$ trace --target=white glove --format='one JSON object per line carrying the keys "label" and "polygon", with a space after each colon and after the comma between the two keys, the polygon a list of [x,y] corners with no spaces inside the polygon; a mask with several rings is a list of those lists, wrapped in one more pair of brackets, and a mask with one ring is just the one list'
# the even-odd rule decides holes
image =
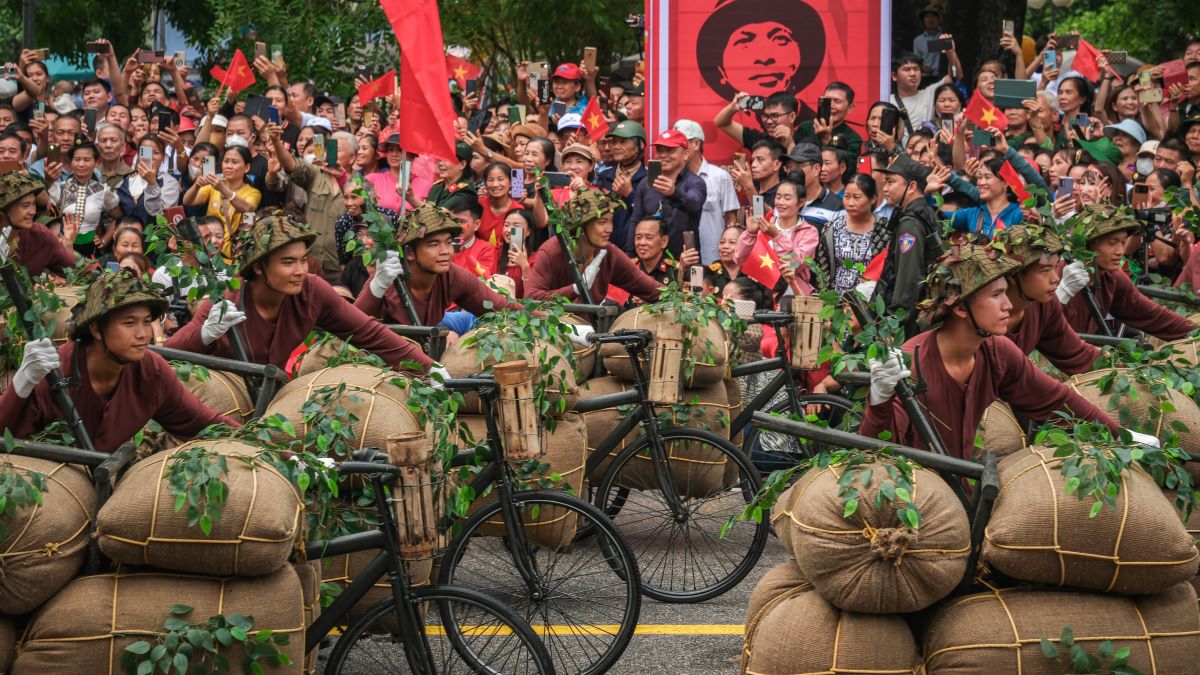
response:
{"label": "white glove", "polygon": [[1064,267],[1061,280],[1056,290],[1056,294],[1061,304],[1066,304],[1088,284],[1090,277],[1085,265],[1079,261],[1074,261]]}
{"label": "white glove", "polygon": [[598,274],[602,262],[607,254],[607,249],[602,249],[596,253],[595,257],[586,267],[583,273],[583,278],[585,286],[590,289],[594,283]]}
{"label": "white glove", "polygon": [[231,302],[224,299],[212,305],[204,323],[200,330],[201,341],[207,346],[212,344],[232,328],[246,320],[246,315]]}
{"label": "white glove", "polygon": [[593,327],[585,324],[586,325],[568,325],[567,328],[569,333],[568,336],[572,343],[580,347],[589,347],[591,344],[588,337],[596,332]]}
{"label": "white glove", "polygon": [[435,362],[429,367],[428,373],[431,386],[439,390],[444,388],[443,385],[444,380],[452,378],[450,374],[442,364]]}
{"label": "white glove", "polygon": [[1131,436],[1134,443],[1150,447],[1157,448],[1161,447],[1159,439],[1152,435],[1137,432],[1129,429],[1125,429]]}
{"label": "white glove", "polygon": [[18,397],[24,399],[29,397],[36,385],[42,381],[48,373],[60,367],[60,359],[58,351],[49,338],[44,338],[25,343],[23,360],[13,378],[12,385]]}
{"label": "white glove", "polygon": [[375,273],[370,283],[369,288],[372,295],[377,298],[382,299],[386,292],[400,275],[402,271],[402,266],[397,251],[387,251],[385,258],[377,263]]}
{"label": "white glove", "polygon": [[875,359],[869,360],[871,380],[869,396],[869,404],[878,405],[891,399],[894,394],[896,386],[901,380],[910,376],[911,372],[905,365],[903,351],[897,348],[892,348],[888,358],[885,363]]}

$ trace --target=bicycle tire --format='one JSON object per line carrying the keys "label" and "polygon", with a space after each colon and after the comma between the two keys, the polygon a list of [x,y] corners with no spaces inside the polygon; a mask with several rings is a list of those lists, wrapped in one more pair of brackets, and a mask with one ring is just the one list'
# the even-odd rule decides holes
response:
{"label": "bicycle tire", "polygon": [[587,529],[589,536],[572,540],[565,532],[563,547],[531,546],[531,557],[546,588],[546,597],[535,599],[517,571],[507,538],[482,533],[502,521],[500,501],[490,502],[469,517],[448,547],[442,562],[439,583],[481,589],[516,611],[541,635],[557,671],[593,675],[608,671],[623,654],[633,636],[640,613],[641,599],[637,561],[618,530],[595,506],[574,496],[555,491],[535,490],[513,493],[514,505],[522,512],[553,507],[575,515],[577,530]]}
{"label": "bicycle tire", "polygon": [[[772,471],[786,468],[807,457],[815,456],[822,448],[820,444],[773,432],[766,432],[751,423],[743,432],[742,450],[760,472],[766,474]],[[826,406],[819,417],[833,428],[844,428],[844,421],[856,404],[852,401],[840,396],[829,394],[802,394],[797,397],[802,411],[812,404]],[[794,413],[790,401],[786,399],[768,407],[766,412],[788,416]],[[771,446],[769,450],[763,449],[763,445]]]}
{"label": "bicycle tire", "polygon": [[[426,641],[432,654],[436,673],[442,675],[477,672],[513,675],[554,675],[555,671],[545,646],[533,630],[512,610],[493,598],[472,589],[440,585],[411,588],[413,604],[425,604]],[[323,670],[325,675],[373,675],[391,673],[412,673],[399,638],[372,631],[373,625],[395,611],[394,598],[388,597],[376,603],[339,637]],[[491,617],[492,621],[482,622],[485,616]]]}
{"label": "bicycle tire", "polygon": [[[728,520],[742,511],[762,486],[759,474],[740,450],[725,439],[705,430],[675,427],[658,431],[670,457],[674,443],[707,445],[705,463],[733,463],[736,475],[722,474],[720,481],[708,490],[704,484],[712,475],[699,478],[681,463],[672,462],[676,493],[687,495],[681,498],[687,511],[684,523],[673,520],[654,473],[646,475],[649,455],[649,436],[642,436],[618,455],[608,468],[595,494],[596,506],[608,515],[634,551],[641,576],[643,594],[668,603],[692,603],[713,599],[733,588],[749,573],[763,553],[769,530],[766,523],[738,522],[723,539],[719,534]],[[626,489],[630,490],[620,509],[613,508],[613,503]],[[692,565],[690,556],[699,560],[702,553],[709,562]],[[716,573],[703,567],[725,567]],[[663,522],[657,528],[653,522],[656,518]],[[682,552],[683,560],[672,560]],[[688,580],[701,584],[689,587]]]}

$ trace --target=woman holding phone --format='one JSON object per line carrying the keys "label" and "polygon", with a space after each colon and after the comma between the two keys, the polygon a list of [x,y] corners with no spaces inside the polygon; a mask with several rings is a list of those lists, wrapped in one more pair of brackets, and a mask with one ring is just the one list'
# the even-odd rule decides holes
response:
{"label": "woman holding phone", "polygon": [[503,224],[503,243],[500,250],[501,255],[500,260],[504,261],[504,274],[513,280],[515,297],[519,298],[524,296],[524,279],[529,275],[537,254],[528,252],[526,246],[526,239],[533,226],[533,218],[529,211],[518,209],[509,212],[505,217]]}
{"label": "woman holding phone", "polygon": [[239,146],[228,147],[221,159],[222,174],[212,172],[214,162],[207,162],[203,174],[199,176],[184,195],[183,204],[187,206],[207,204],[207,215],[218,217],[224,223],[225,235],[221,251],[226,260],[232,260],[233,245],[242,224],[243,214],[257,210],[262,194],[244,180],[250,167],[251,155],[247,148]]}
{"label": "woman holding phone", "polygon": [[117,191],[123,214],[136,216],[143,224],[148,223],[151,217],[179,204],[181,192],[179,182],[161,169],[165,155],[165,146],[162,140],[155,135],[146,135],[138,146],[138,153],[134,166],[135,172],[125,177]]}
{"label": "woman holding phone", "polygon": [[[483,214],[475,236],[499,248],[503,228],[510,214],[523,208],[525,203],[512,197],[512,182],[511,175],[515,170],[511,169],[505,164],[497,162],[489,165],[482,172],[484,183],[479,201],[483,208]],[[525,194],[523,181],[520,186],[520,194]]]}

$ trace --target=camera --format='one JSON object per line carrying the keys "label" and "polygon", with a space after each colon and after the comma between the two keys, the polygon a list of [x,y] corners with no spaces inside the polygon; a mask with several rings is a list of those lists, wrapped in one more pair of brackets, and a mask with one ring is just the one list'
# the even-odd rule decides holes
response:
{"label": "camera", "polygon": [[761,96],[749,96],[741,101],[741,110],[747,110],[760,111],[764,109],[765,105],[765,98]]}
{"label": "camera", "polygon": [[1169,207],[1155,207],[1157,208],[1140,209],[1136,209],[1134,213],[1136,219],[1151,233],[1157,232],[1164,229],[1168,229],[1172,218],[1172,213]]}
{"label": "camera", "polygon": [[632,29],[643,29],[645,26],[645,14],[630,14],[626,16],[625,21],[626,26]]}

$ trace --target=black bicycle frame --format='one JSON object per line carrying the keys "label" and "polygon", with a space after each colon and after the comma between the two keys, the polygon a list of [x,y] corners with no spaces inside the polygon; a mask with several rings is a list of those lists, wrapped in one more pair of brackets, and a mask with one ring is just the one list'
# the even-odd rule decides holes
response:
{"label": "black bicycle frame", "polygon": [[[789,402],[793,411],[799,411],[799,398],[795,382],[795,371],[788,356],[784,351],[784,355],[731,367],[731,375],[736,378],[774,370],[781,370],[749,403],[743,403],[743,411],[732,421],[730,429],[731,438],[744,431],[750,422],[752,413],[763,408],[782,388],[787,388]],[[782,326],[776,323],[770,324],[776,333],[777,343],[781,347],[785,344]]]}

